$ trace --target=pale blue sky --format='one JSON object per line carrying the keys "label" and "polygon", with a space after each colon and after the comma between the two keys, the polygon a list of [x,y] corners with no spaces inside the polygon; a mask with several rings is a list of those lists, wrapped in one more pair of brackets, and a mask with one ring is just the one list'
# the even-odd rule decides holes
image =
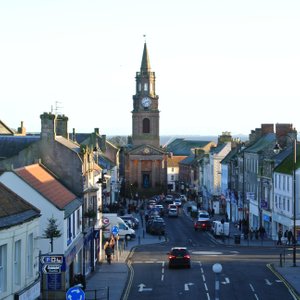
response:
{"label": "pale blue sky", "polygon": [[300,131],[300,121],[298,105],[300,97],[300,0],[249,0],[151,0],[81,0],[0,0],[0,119],[10,127],[17,128],[23,120],[27,131],[40,131],[40,114],[47,112],[59,101],[59,112],[69,116],[69,131],[90,132],[97,126],[102,134],[113,135],[131,135],[131,124],[132,96],[135,92],[135,74],[140,68],[145,33],[152,69],[156,74],[156,92],[160,98],[160,134],[171,134],[219,135],[224,131],[229,131],[233,134],[248,134],[263,123],[292,123]]}

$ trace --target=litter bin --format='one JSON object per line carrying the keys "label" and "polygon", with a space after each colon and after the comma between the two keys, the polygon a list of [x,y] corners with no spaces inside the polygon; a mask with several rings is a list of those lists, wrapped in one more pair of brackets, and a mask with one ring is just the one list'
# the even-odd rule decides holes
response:
{"label": "litter bin", "polygon": [[237,235],[234,235],[234,240],[235,244],[240,244],[241,236],[239,234],[235,234]]}

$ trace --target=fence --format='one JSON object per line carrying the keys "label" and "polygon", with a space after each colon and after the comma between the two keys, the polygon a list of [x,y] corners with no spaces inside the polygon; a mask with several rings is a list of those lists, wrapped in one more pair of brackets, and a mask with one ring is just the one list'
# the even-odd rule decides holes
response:
{"label": "fence", "polygon": [[109,300],[109,287],[103,287],[105,288],[101,288],[93,290],[85,290],[85,300]]}

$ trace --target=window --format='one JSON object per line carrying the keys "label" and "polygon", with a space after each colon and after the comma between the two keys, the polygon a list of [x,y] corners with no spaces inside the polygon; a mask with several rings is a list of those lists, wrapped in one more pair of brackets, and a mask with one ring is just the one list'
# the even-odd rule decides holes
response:
{"label": "window", "polygon": [[144,91],[148,91],[148,83],[144,83]]}
{"label": "window", "polygon": [[33,275],[33,233],[32,233],[28,235],[27,248],[27,275],[28,277],[32,277]]}
{"label": "window", "polygon": [[148,118],[144,118],[146,119],[143,119],[143,133],[150,133],[150,120]]}
{"label": "window", "polygon": [[77,212],[77,233],[80,232],[80,219],[81,221],[80,214],[80,209],[78,209]]}
{"label": "window", "polygon": [[17,240],[15,243],[14,256],[14,270],[13,274],[14,278],[14,284],[16,285],[20,285],[21,283],[21,240]]}
{"label": "window", "polygon": [[0,246],[0,293],[2,292],[6,292],[7,290],[7,246],[6,244]]}
{"label": "window", "polygon": [[141,91],[141,83],[139,83],[138,86],[138,91]]}
{"label": "window", "polygon": [[171,180],[174,181],[174,175],[171,175]]}
{"label": "window", "polygon": [[[68,217],[67,222],[67,236],[68,242],[71,240],[72,236],[72,230],[71,221],[71,217],[72,216]],[[69,246],[69,243],[68,244]]]}

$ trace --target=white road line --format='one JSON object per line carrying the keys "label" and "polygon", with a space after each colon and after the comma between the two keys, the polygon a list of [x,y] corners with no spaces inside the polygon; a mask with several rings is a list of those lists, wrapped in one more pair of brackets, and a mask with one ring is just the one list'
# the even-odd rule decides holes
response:
{"label": "white road line", "polygon": [[206,280],[204,273],[202,276],[203,282],[207,281]]}
{"label": "white road line", "polygon": [[204,283],[205,290],[208,291],[208,288],[206,283]]}
{"label": "white road line", "polygon": [[251,283],[249,283],[249,285],[252,291],[254,292],[255,290]]}
{"label": "white road line", "polygon": [[209,293],[206,293],[207,297],[208,300],[210,300],[210,296]]}

